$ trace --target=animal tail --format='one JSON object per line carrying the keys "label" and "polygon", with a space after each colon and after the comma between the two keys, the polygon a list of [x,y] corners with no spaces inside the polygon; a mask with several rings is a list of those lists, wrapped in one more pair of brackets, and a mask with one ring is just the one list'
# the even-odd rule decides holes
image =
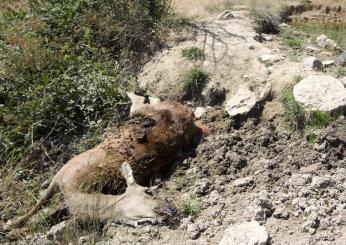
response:
{"label": "animal tail", "polygon": [[38,201],[35,205],[28,213],[24,215],[8,221],[7,222],[3,227],[3,230],[11,230],[12,228],[19,227],[22,225],[40,209],[42,205],[52,197],[53,197],[56,192],[58,188],[57,189],[58,186],[54,178],[45,192]]}

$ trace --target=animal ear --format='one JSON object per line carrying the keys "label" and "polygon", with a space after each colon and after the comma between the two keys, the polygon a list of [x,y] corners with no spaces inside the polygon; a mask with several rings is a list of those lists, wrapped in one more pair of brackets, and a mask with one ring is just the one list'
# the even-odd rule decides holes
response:
{"label": "animal ear", "polygon": [[135,183],[134,177],[133,176],[133,172],[131,167],[128,162],[125,161],[121,166],[120,170],[122,175],[125,179],[127,184],[127,186],[134,185]]}

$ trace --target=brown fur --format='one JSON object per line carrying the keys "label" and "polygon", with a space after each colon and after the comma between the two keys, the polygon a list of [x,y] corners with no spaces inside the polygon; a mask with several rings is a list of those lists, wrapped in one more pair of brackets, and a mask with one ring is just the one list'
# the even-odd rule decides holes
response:
{"label": "brown fur", "polygon": [[[120,133],[102,143],[96,147],[73,158],[57,173],[47,191],[29,213],[7,223],[7,228],[19,225],[24,222],[38,210],[42,204],[52,196],[58,187],[63,193],[72,214],[82,216],[86,213],[95,213],[94,209],[101,214],[103,220],[114,218],[115,213],[119,212],[119,201],[131,194],[127,191],[119,196],[99,194],[94,193],[97,189],[102,190],[106,189],[113,194],[118,194],[120,189],[125,185],[125,181],[120,171],[121,164],[127,160],[133,170],[135,179],[143,184],[148,177],[156,172],[167,168],[176,157],[178,152],[187,148],[202,134],[201,129],[195,125],[193,116],[181,104],[173,102],[165,102],[154,105],[145,105],[137,111],[130,121],[120,128]],[[132,209],[131,213],[136,213],[136,209]],[[142,199],[143,197],[138,195],[136,198]],[[135,187],[141,191],[144,191],[139,187]]]}

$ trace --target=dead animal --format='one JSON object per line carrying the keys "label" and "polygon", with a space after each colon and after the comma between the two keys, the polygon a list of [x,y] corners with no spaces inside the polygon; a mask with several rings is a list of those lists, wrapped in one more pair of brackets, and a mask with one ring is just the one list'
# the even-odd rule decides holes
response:
{"label": "dead animal", "polygon": [[[43,203],[48,201],[59,189],[63,194],[71,214],[79,219],[97,219],[103,222],[108,222],[116,219],[133,221],[146,220],[157,221],[158,216],[154,209],[159,205],[159,201],[147,193],[148,189],[135,183],[134,178],[141,185],[145,184],[148,178],[155,173],[168,168],[179,152],[188,148],[201,136],[202,130],[195,124],[193,114],[188,112],[184,106],[175,102],[163,102],[152,104],[143,104],[144,100],[133,94],[128,94],[133,102],[130,120],[120,127],[119,133],[109,138],[96,147],[74,157],[62,167],[54,177],[49,187],[37,203],[27,214],[7,222],[3,228],[7,230],[20,226],[39,210]],[[127,184],[126,192],[121,192]]]}

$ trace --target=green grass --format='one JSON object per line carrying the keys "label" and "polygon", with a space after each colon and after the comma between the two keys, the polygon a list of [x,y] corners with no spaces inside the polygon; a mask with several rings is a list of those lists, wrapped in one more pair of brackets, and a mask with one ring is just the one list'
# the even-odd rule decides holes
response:
{"label": "green grass", "polygon": [[182,49],[182,56],[189,60],[194,61],[200,60],[204,60],[205,58],[205,54],[203,50],[197,47],[192,47],[188,48]]}
{"label": "green grass", "polygon": [[292,25],[297,29],[311,35],[314,38],[322,34],[325,34],[330,38],[338,43],[338,45],[346,49],[346,24],[336,24],[321,22],[293,22]]}
{"label": "green grass", "polygon": [[295,36],[294,31],[289,29],[290,30],[286,30],[283,35],[283,40],[285,44],[289,46],[294,48],[295,47],[301,47],[304,43],[304,41]]}
{"label": "green grass", "polygon": [[181,79],[181,83],[184,93],[185,94],[184,99],[198,99],[198,97],[210,79],[210,74],[206,71],[201,68],[197,67],[194,67],[187,70],[182,74]]}
{"label": "green grass", "polygon": [[335,120],[334,117],[331,116],[330,113],[319,111],[313,111],[308,115],[307,124],[309,126],[316,128],[325,128]]}
{"label": "green grass", "polygon": [[200,213],[202,209],[202,205],[195,194],[191,194],[191,192],[188,197],[183,200],[179,208],[180,212],[184,217],[197,215],[198,214]]}
{"label": "green grass", "polygon": [[305,127],[305,112],[301,105],[295,100],[293,93],[293,87],[288,87],[282,90],[280,98],[283,105],[285,109],[285,116],[288,121],[292,127],[296,130],[302,131]]}
{"label": "green grass", "polygon": [[[313,111],[309,112],[305,111],[303,107],[295,100],[293,93],[293,87],[289,86],[281,91],[280,99],[285,109],[285,116],[287,120],[294,130],[297,130],[303,133],[307,129],[306,133],[309,135],[309,129],[319,129],[327,127],[331,123],[336,119],[329,113],[320,111]],[[298,81],[302,79],[300,77],[296,77],[296,82],[300,82]],[[313,135],[310,137],[313,138]]]}

